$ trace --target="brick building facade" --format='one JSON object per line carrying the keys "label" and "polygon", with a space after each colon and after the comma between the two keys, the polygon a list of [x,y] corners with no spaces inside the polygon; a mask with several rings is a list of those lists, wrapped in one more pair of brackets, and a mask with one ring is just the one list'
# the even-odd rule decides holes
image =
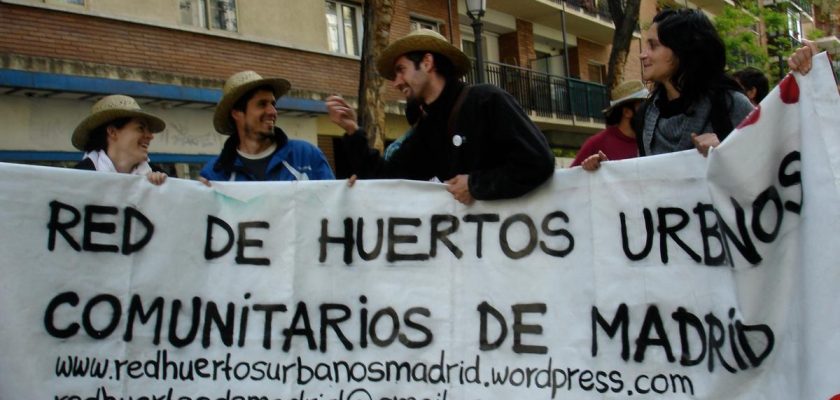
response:
{"label": "brick building facade", "polygon": [[[335,92],[354,99],[358,90],[362,0],[147,0],[141,3],[125,0],[0,0],[0,111],[0,119],[10,132],[0,138],[0,161],[71,162],[81,157],[69,144],[69,134],[98,98],[115,92],[136,96],[144,107],[166,119],[169,127],[152,144],[153,159],[166,163],[198,165],[220,150],[224,137],[215,133],[211,125],[212,111],[224,79],[235,72],[249,68],[265,76],[281,76],[291,81],[292,91],[278,102],[279,125],[291,136],[318,144],[331,157],[334,139],[343,133],[327,119],[322,99]],[[483,52],[488,81],[513,93],[559,153],[573,151],[590,135],[604,128],[600,111],[608,100],[604,85],[613,27],[603,8],[591,9],[602,2],[581,3],[571,0],[501,0],[493,2],[483,18],[483,48],[478,50],[463,0],[392,0],[396,11],[391,22],[391,39],[401,37],[417,27],[436,29],[471,56]],[[386,137],[398,138],[407,128],[402,112],[402,96],[388,84],[386,91]],[[633,40],[625,69],[625,79],[638,79],[642,70],[638,57],[641,34]],[[655,12],[655,1],[642,1],[642,26]]]}

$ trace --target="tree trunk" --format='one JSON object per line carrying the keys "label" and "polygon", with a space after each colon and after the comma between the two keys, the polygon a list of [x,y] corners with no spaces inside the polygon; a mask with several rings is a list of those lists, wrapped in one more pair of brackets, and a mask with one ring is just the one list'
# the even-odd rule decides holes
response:
{"label": "tree trunk", "polygon": [[369,142],[381,153],[384,149],[385,129],[384,79],[380,76],[376,68],[376,61],[385,47],[389,44],[391,21],[394,14],[394,4],[396,0],[366,0],[364,6],[363,41],[360,70],[359,97],[359,124],[367,133]]}
{"label": "tree trunk", "polygon": [[613,44],[611,49],[606,82],[606,86],[610,91],[623,81],[625,64],[635,28],[638,24],[639,16],[640,0],[626,0],[622,6],[622,0],[607,0],[609,8],[615,27],[613,38]]}

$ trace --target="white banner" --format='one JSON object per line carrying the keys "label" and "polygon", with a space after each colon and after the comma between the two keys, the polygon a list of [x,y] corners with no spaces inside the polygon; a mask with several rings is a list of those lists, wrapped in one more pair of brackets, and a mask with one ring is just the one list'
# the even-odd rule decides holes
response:
{"label": "white banner", "polygon": [[195,182],[172,179],[158,187],[134,176],[0,164],[0,399],[333,400],[410,399],[829,399],[840,393],[840,267],[838,176],[840,172],[840,102],[826,57],[821,55],[808,77],[789,77],[767,97],[748,124],[705,160],[694,151],[607,163],[597,173],[560,169],[546,186],[516,200],[459,205],[440,184],[399,181],[361,181],[349,189],[344,182],[216,183],[209,189]]}

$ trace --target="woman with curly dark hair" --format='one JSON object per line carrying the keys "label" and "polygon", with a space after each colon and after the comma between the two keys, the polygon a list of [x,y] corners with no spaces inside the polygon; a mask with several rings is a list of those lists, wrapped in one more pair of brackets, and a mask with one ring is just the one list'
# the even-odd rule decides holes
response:
{"label": "woman with curly dark hair", "polygon": [[708,154],[709,148],[718,145],[735,126],[752,111],[753,107],[737,82],[725,74],[726,55],[723,42],[709,19],[700,10],[684,9],[676,10],[666,9],[656,15],[647,35],[641,57],[644,79],[653,82],[653,92],[640,116],[643,120],[637,135],[640,155],[654,155],[696,148],[704,156]]}

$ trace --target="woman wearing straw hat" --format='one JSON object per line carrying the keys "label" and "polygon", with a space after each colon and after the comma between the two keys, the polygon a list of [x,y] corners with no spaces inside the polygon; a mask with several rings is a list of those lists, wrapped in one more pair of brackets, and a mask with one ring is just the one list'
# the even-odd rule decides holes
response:
{"label": "woman wearing straw hat", "polygon": [[143,111],[132,97],[121,95],[111,95],[105,97],[93,105],[91,112],[76,128],[72,136],[72,145],[85,153],[83,160],[76,165],[75,169],[123,173],[146,176],[152,184],[161,185],[168,175],[152,168],[148,162],[148,147],[153,138],[153,134],[162,131],[166,124],[159,118]]}

